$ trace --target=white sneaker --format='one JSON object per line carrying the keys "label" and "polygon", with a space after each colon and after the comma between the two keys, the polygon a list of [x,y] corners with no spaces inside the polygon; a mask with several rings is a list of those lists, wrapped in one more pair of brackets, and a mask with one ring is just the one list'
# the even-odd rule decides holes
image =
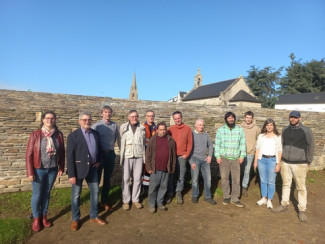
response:
{"label": "white sneaker", "polygon": [[261,198],[259,201],[255,202],[258,203],[256,204],[260,206],[267,203],[267,199],[265,197]]}
{"label": "white sneaker", "polygon": [[267,201],[267,208],[269,209],[273,209],[273,206],[272,201],[273,200],[269,199]]}

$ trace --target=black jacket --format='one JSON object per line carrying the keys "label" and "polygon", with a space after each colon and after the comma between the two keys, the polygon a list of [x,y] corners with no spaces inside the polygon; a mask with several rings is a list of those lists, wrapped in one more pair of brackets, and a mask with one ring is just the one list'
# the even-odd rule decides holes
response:
{"label": "black jacket", "polygon": [[[82,132],[81,127],[68,135],[67,142],[67,153],[66,157],[67,161],[67,170],[68,178],[76,177],[78,179],[84,179],[87,177],[90,165],[89,159],[90,155],[86,141]],[[101,163],[102,151],[98,132],[92,129],[91,130],[94,135],[96,141],[98,152],[96,162]]]}
{"label": "black jacket", "polygon": [[312,163],[314,154],[314,141],[313,136],[311,131],[307,126],[306,128],[301,122],[298,126],[292,126],[290,125],[282,129],[282,142],[283,146],[282,159],[284,162],[297,164],[301,163],[308,163],[308,164]]}

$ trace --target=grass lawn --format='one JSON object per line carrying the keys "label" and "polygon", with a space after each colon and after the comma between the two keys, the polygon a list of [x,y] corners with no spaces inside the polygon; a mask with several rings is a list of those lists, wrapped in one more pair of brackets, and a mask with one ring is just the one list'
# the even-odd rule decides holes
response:
{"label": "grass lawn", "polygon": [[[31,210],[31,200],[32,192],[20,192],[16,193],[0,194],[0,244],[23,243],[30,238],[33,233],[31,227],[32,223]],[[52,215],[64,214],[71,211],[71,188],[66,188],[62,189],[58,188],[59,189],[53,189],[51,193],[51,197],[49,209]],[[110,194],[112,200],[116,201],[121,195],[121,187],[118,186],[111,189]],[[81,197],[81,205],[89,205],[89,191],[86,187],[82,192]]]}

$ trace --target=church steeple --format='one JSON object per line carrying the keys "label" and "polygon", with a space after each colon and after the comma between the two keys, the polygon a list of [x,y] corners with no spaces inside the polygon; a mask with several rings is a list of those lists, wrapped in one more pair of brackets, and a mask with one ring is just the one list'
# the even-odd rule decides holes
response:
{"label": "church steeple", "polygon": [[200,68],[199,67],[198,72],[194,77],[194,89],[195,89],[202,85],[202,77]]}
{"label": "church steeple", "polygon": [[136,82],[136,77],[135,72],[134,72],[132,85],[130,90],[129,99],[130,100],[138,100],[138,94]]}

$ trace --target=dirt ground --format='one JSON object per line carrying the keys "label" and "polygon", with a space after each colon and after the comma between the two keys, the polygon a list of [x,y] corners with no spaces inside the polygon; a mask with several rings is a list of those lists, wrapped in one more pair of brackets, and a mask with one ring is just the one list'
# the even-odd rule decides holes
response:
{"label": "dirt ground", "polygon": [[[168,211],[164,212],[159,211],[154,214],[149,213],[147,198],[143,199],[144,208],[139,210],[134,207],[129,211],[124,211],[119,200],[115,203],[113,212],[100,211],[100,216],[109,222],[106,226],[100,226],[88,222],[89,218],[87,214],[89,209],[85,208],[81,209],[82,214],[81,227],[76,233],[70,230],[71,211],[68,209],[57,216],[49,216],[54,223],[52,227],[34,234],[28,242],[32,244],[39,243],[300,243],[325,243],[325,170],[314,174],[310,171],[307,182],[308,198],[307,215],[309,220],[305,223],[299,222],[297,215],[297,192],[292,193],[289,212],[274,214],[264,205],[260,207],[255,202],[260,199],[260,190],[258,184],[254,184],[253,178],[248,197],[244,197],[240,200],[246,205],[243,209],[231,204],[227,206],[222,205],[222,196],[215,196],[218,205],[211,205],[203,201],[202,195],[196,205],[191,202],[191,190],[189,186],[184,198],[184,205],[178,205],[174,199],[172,203],[168,205]],[[278,207],[282,188],[278,184],[273,204]],[[214,185],[220,187],[220,182],[213,181]]]}

